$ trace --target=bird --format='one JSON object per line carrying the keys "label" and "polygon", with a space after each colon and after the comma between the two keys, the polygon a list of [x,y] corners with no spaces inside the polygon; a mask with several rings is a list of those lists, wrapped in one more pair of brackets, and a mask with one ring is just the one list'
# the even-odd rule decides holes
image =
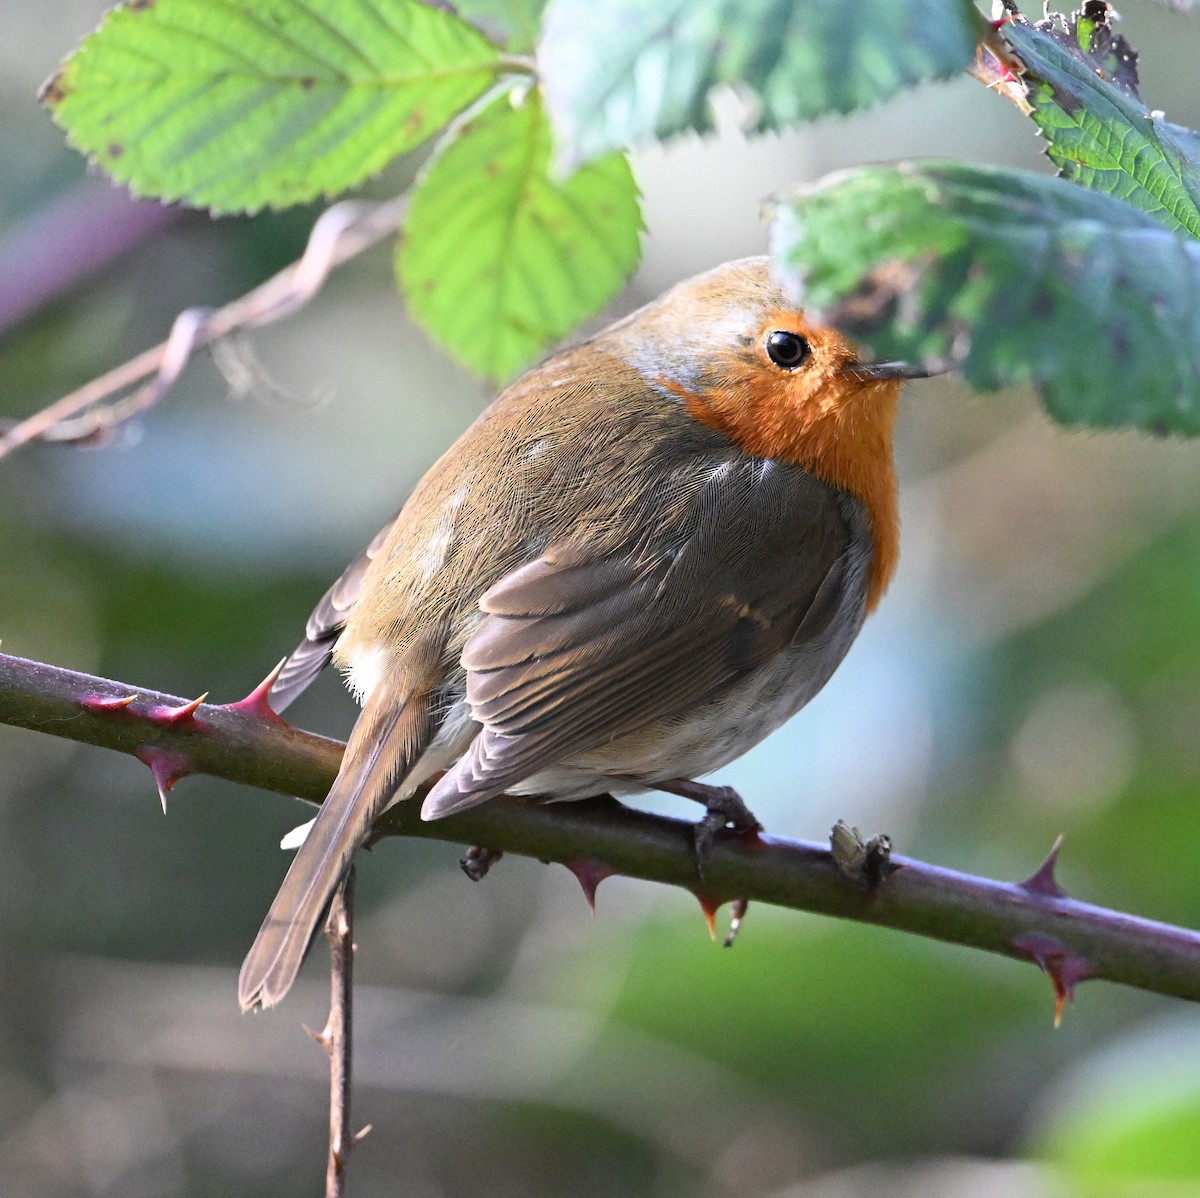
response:
{"label": "bird", "polygon": [[280,711],[333,660],[361,704],[336,780],[299,848],[239,975],[242,1010],[269,1008],[286,996],[337,886],[380,813],[433,779],[420,814],[434,820],[506,793],[566,800],[667,789],[705,801],[707,829],[754,820],[728,791],[694,781],[748,750],[802,707],[825,685],[888,586],[897,564],[899,534],[893,432],[900,386],[926,372],[903,362],[866,363],[844,335],[810,320],[773,275],[766,256],[730,262],[685,281],[592,337],[545,359],[503,390],[424,476],[398,514],[323,596],[270,693]]}

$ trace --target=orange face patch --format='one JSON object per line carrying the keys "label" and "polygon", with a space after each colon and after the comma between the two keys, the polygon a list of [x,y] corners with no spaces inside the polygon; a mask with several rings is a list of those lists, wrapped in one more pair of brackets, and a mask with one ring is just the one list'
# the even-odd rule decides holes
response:
{"label": "orange face patch", "polygon": [[[690,418],[721,433],[748,454],[800,466],[823,481],[857,496],[866,508],[876,548],[868,581],[868,610],[873,609],[894,573],[898,554],[898,513],[891,441],[900,382],[863,379],[850,372],[857,359],[851,346],[832,329],[809,327],[798,312],[777,308],[767,313],[750,345],[714,351],[709,385],[693,390],[661,374],[654,381],[681,400]],[[773,331],[787,331],[807,340],[812,352],[792,370],[773,364],[766,351],[767,339]]]}

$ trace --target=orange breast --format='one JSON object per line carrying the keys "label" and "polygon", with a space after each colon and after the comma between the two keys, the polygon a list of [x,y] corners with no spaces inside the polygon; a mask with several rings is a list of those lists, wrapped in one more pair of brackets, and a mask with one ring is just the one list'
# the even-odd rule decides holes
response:
{"label": "orange breast", "polygon": [[826,483],[845,490],[859,498],[866,509],[875,550],[868,578],[867,609],[873,611],[896,570],[899,546],[899,520],[892,442],[897,400],[901,384],[897,381],[864,381],[832,373],[824,380],[805,379],[803,389],[789,374],[768,375],[732,357],[716,386],[693,392],[663,375],[656,382],[683,400],[686,412],[700,423],[716,429],[749,454],[799,465]]}

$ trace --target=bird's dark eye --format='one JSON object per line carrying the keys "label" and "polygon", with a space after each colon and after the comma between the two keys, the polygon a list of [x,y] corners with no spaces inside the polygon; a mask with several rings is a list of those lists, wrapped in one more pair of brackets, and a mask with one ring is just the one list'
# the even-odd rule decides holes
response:
{"label": "bird's dark eye", "polygon": [[767,353],[772,362],[783,369],[792,370],[802,364],[811,355],[811,348],[807,340],[801,336],[792,332],[781,330],[777,330],[768,334],[765,344]]}

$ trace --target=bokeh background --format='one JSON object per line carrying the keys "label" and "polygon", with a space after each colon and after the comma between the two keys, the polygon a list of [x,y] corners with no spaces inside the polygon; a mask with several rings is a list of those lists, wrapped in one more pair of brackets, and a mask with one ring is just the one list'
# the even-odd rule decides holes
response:
{"label": "bokeh background", "polygon": [[[375,1128],[352,1160],[352,1192],[360,1195],[983,1196],[1200,1195],[1200,1010],[1181,1003],[1091,982],[1055,1032],[1050,984],[1031,967],[884,931],[755,907],[734,951],[714,947],[690,895],[615,878],[602,885],[595,919],[565,869],[509,858],[480,886],[462,878],[453,846],[390,841],[360,866],[356,1121]],[[897,583],[832,684],[788,727],[724,773],[775,833],[821,838],[836,817],[891,834],[904,853],[1001,878],[1026,876],[1064,832],[1060,878],[1073,895],[1169,921],[1200,925],[1200,445],[1054,427],[1025,391],[979,397],[941,379],[909,387],[898,433],[905,545]],[[211,779],[185,779],[163,817],[148,773],[130,758],[0,726],[0,1146],[5,1192],[33,1198],[317,1193],[325,1159],[326,1060],[299,1027],[324,1023],[328,976],[318,951],[283,1009],[252,1019],[237,1013],[235,972],[287,863],[277,841],[308,814],[296,802]],[[0,638],[6,651],[173,692],[239,698],[296,642],[311,604],[489,397],[489,389],[437,351],[407,319],[383,249],[345,268],[303,313],[198,362],[161,407],[98,450],[33,448],[0,464]],[[33,98],[38,84],[100,16],[99,0],[5,6],[0,77],[0,416],[20,417],[162,338],[178,309],[230,300],[299,253],[314,210],[223,221],[129,203],[74,156]],[[1031,127],[1002,99],[968,78],[910,93],[870,113],[748,143],[733,130],[637,156],[648,227],[643,267],[613,312],[626,310],[694,271],[766,248],[761,199],[843,165],[908,156],[951,156],[1047,170]],[[1141,2],[1126,9],[1124,30],[1142,53],[1143,95],[1177,121],[1200,126],[1195,19]],[[344,736],[354,707],[331,676],[292,709],[300,725]],[[379,196],[403,188],[415,161],[371,185]],[[109,263],[67,286],[85,258]]]}

